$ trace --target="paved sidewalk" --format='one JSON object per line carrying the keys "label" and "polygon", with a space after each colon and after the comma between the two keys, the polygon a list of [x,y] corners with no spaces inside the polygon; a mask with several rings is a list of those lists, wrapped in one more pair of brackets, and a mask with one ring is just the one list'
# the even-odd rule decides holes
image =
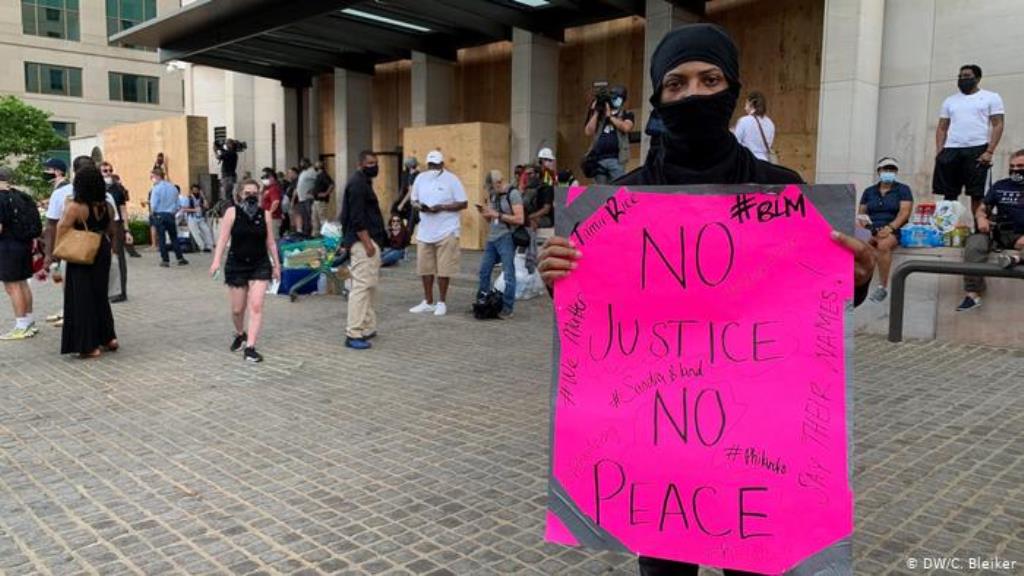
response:
{"label": "paved sidewalk", "polygon": [[[635,574],[632,558],[544,545],[551,323],[547,298],[521,303],[512,322],[476,322],[467,312],[474,285],[476,256],[467,257],[445,318],[413,316],[405,311],[421,299],[411,263],[384,271],[380,335],[370,353],[343,349],[344,302],[339,297],[273,298],[266,307],[267,331],[259,346],[267,362],[252,366],[226,351],[232,335],[224,286],[205,277],[209,256],[192,254],[189,268],[158,269],[153,252],[130,261],[129,302],[114,307],[123,350],[89,363],[58,355],[59,330],[46,326],[33,341],[0,344],[0,574],[318,573],[463,575],[521,574],[540,575]],[[1018,561],[1015,571],[934,572],[1024,574],[1024,352],[915,343],[895,345],[870,337],[857,341],[855,488],[857,492],[857,574],[926,573],[907,569],[907,558],[996,556]],[[36,289],[38,317],[57,310],[60,295],[48,284]],[[10,308],[3,298],[0,323],[10,324]]]}

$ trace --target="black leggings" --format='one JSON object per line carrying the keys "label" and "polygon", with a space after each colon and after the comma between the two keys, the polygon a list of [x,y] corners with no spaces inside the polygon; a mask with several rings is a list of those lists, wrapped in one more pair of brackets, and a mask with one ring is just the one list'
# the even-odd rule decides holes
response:
{"label": "black leggings", "polygon": [[[639,568],[640,576],[698,576],[699,572],[699,565],[640,556],[639,559]],[[754,573],[732,570],[723,570],[724,576],[758,576]]]}
{"label": "black leggings", "polygon": [[120,286],[120,295],[126,297],[127,293],[126,289],[127,283],[127,268],[125,232],[125,227],[123,222],[119,221],[115,223],[115,230],[113,242],[113,253],[117,256],[119,272]]}

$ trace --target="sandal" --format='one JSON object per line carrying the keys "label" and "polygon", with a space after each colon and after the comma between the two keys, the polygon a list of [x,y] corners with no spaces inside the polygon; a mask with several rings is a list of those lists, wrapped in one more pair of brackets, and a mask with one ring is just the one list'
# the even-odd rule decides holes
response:
{"label": "sandal", "polygon": [[79,354],[79,359],[93,359],[98,358],[102,355],[102,351],[100,348],[96,348],[96,349],[92,351],[87,353],[83,353]]}
{"label": "sandal", "polygon": [[103,347],[109,352],[116,352],[119,348],[119,344],[117,339],[113,339]]}

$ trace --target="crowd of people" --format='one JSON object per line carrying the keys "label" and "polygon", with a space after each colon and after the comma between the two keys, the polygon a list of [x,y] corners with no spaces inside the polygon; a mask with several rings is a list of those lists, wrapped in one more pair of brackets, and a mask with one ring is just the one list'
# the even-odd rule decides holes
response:
{"label": "crowd of people", "polygon": [[[753,92],[745,101],[747,115],[731,130],[729,124],[741,92],[738,49],[718,26],[698,23],[669,32],[653,55],[650,72],[658,121],[657,144],[638,169],[625,174],[622,158],[623,135],[632,129],[633,117],[624,111],[625,93],[612,91],[610,101],[594,106],[585,131],[595,139],[589,158],[597,168],[595,179],[630,186],[715,184],[803,184],[798,173],[772,162],[774,132],[764,96]],[[112,254],[122,260],[121,296],[126,296],[123,252],[126,192],[113,178],[113,167],[81,156],[73,164],[74,180],[62,160],[48,160],[43,167],[53,186],[43,231],[33,204],[11,185],[11,171],[0,168],[0,275],[13,306],[17,325],[2,338],[9,340],[29,338],[37,331],[27,279],[33,275],[33,241],[42,236],[44,274],[59,258],[66,260],[61,351],[91,358],[119,348],[108,292]],[[202,221],[208,208],[201,189],[195,184],[184,194],[165,179],[165,161],[161,157],[151,171],[150,220],[157,230],[161,266],[167,267],[172,249],[180,266],[188,264],[179,247],[177,218],[184,215],[200,248],[214,251],[210,276],[222,275],[228,288],[234,332],[229,348],[253,363],[263,360],[257,349],[267,284],[282,275],[277,240],[288,231],[311,237],[333,216],[326,212],[335,184],[321,164],[306,159],[283,175],[265,168],[259,181],[243,178],[236,192],[230,171],[222,180],[229,204],[221,213],[217,239]],[[370,150],[359,153],[358,167],[345,181],[338,218],[352,279],[344,345],[355,350],[368,350],[378,330],[378,291],[381,267],[401,263],[412,236],[416,239],[417,274],[422,278],[423,298],[409,312],[445,316],[452,280],[461,270],[461,213],[470,206],[460,178],[446,167],[444,153],[436,149],[426,154],[424,171],[415,158],[406,159],[398,196],[386,219],[373,184],[379,173],[378,157]],[[963,192],[972,197],[976,230],[963,250],[967,261],[983,261],[993,247],[1024,249],[1024,150],[1011,155],[1010,176],[985,189],[985,179],[1001,136],[1004,110],[998,95],[980,90],[981,69],[970,64],[960,71],[959,91],[942,105],[933,192],[953,201]],[[486,177],[487,204],[475,204],[476,213],[488,224],[487,242],[479,272],[478,294],[490,294],[494,268],[500,262],[506,277],[500,318],[514,317],[516,251],[531,252],[554,221],[553,186],[572,182],[572,175],[557,172],[553,151],[540,149],[536,164],[517,168],[511,179],[495,168]],[[863,192],[859,210],[869,243],[834,232],[831,238],[854,253],[856,304],[866,299],[877,265],[879,282],[870,298],[884,300],[894,250],[913,207],[911,188],[898,180],[899,162],[887,156],[876,163],[878,181]],[[533,262],[551,292],[573,270],[581,254],[568,238],[551,236]],[[697,565],[640,557],[641,575],[698,574]],[[968,277],[962,311],[980,306],[984,282]],[[1009,267],[1020,260],[1005,253],[999,261]],[[230,159],[235,147],[228,143],[221,160]]]}

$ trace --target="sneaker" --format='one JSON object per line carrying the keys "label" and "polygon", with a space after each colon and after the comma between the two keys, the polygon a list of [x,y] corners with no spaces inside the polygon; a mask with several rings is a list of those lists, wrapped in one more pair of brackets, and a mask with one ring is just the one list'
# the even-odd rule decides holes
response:
{"label": "sneaker", "polygon": [[34,336],[39,333],[39,329],[35,322],[33,320],[26,329],[27,331],[31,332],[31,335]]}
{"label": "sneaker", "polygon": [[50,315],[45,318],[45,321],[49,323],[53,323],[58,321],[62,319],[64,314],[60,313],[55,313],[57,314]]}
{"label": "sneaker", "polygon": [[62,328],[64,323],[64,322],[63,318],[60,319],[52,323],[52,327]]}
{"label": "sneaker", "polygon": [[447,311],[445,302],[438,302],[435,307],[434,312],[434,316],[445,316]]}
{"label": "sneaker", "polygon": [[364,338],[356,338],[346,337],[345,344],[346,347],[356,350],[364,350],[372,348],[372,344]]}
{"label": "sneaker", "polygon": [[877,286],[871,294],[869,298],[874,302],[879,303],[884,301],[887,297],[888,293],[885,287],[881,286]]}
{"label": "sneaker", "polygon": [[425,300],[419,304],[409,309],[410,313],[418,314],[430,312],[435,312],[436,307],[434,304],[430,304]]}
{"label": "sneaker", "polygon": [[510,310],[508,311],[503,311],[499,314],[498,318],[504,320],[509,320],[514,318],[514,312]]}
{"label": "sneaker", "polygon": [[127,296],[122,294],[121,295],[117,295],[109,298],[110,303],[122,303],[126,301],[127,301]]}
{"label": "sneaker", "polygon": [[967,311],[976,309],[980,307],[982,303],[981,298],[973,298],[970,296],[965,296],[965,297],[961,304],[957,307],[956,311]]}
{"label": "sneaker", "polygon": [[363,336],[364,341],[365,340],[369,340],[373,339],[377,337],[377,331],[373,331]]}
{"label": "sneaker", "polygon": [[263,357],[256,351],[254,347],[246,347],[244,351],[244,359],[249,362],[258,363],[263,361]]}
{"label": "sneaker", "polygon": [[168,268],[170,266],[168,261],[161,261],[159,265],[160,265],[160,267]]}
{"label": "sneaker", "polygon": [[15,328],[4,334],[0,335],[0,341],[9,341],[24,340],[32,337],[36,334],[30,328]]}
{"label": "sneaker", "polygon": [[184,259],[185,258],[181,258],[177,260],[177,265],[180,266],[184,266],[189,264],[188,260]]}
{"label": "sneaker", "polygon": [[243,332],[242,334],[236,335],[230,347],[230,352],[236,352],[241,349],[247,340],[247,333]]}
{"label": "sneaker", "polygon": [[1009,254],[1005,253],[1000,253],[996,255],[996,261],[998,265],[1002,268],[1006,269],[1010,268],[1019,264],[1019,260],[1015,257]]}

